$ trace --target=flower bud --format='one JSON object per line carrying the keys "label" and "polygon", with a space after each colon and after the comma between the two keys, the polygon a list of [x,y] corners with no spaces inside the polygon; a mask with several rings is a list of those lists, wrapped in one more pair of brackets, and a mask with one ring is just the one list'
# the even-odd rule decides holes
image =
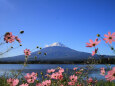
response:
{"label": "flower bud", "polygon": [[42,49],[41,46],[40,49]]}
{"label": "flower bud", "polygon": [[100,37],[100,34],[97,34],[97,37]]}
{"label": "flower bud", "polygon": [[43,75],[43,72],[41,72],[41,75]]}
{"label": "flower bud", "polygon": [[114,50],[113,46],[112,48],[111,46],[111,50]]}
{"label": "flower bud", "polygon": [[22,44],[19,45],[22,46]]}
{"label": "flower bud", "polygon": [[39,46],[35,47],[38,48],[39,48]]}
{"label": "flower bud", "polygon": [[24,32],[25,31],[20,31],[20,34],[23,34]]}
{"label": "flower bud", "polygon": [[44,55],[47,55],[47,53],[44,53]]}
{"label": "flower bud", "polygon": [[13,48],[13,46],[10,47]]}
{"label": "flower bud", "polygon": [[37,59],[37,56],[33,57],[36,59]]}

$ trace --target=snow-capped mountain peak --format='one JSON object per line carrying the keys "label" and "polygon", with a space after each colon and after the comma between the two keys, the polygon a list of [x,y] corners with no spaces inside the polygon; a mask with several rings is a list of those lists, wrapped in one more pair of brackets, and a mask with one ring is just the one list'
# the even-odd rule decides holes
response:
{"label": "snow-capped mountain peak", "polygon": [[56,42],[50,45],[46,45],[45,47],[51,47],[56,46],[65,47],[65,45],[63,45],[63,44],[59,42]]}

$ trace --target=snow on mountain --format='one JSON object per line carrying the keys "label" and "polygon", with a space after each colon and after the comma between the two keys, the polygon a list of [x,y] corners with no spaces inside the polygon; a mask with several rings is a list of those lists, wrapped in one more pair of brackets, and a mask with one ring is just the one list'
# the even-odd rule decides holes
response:
{"label": "snow on mountain", "polygon": [[63,45],[63,44],[59,42],[56,42],[50,45],[46,45],[45,47],[51,47],[56,46],[65,47],[65,45]]}

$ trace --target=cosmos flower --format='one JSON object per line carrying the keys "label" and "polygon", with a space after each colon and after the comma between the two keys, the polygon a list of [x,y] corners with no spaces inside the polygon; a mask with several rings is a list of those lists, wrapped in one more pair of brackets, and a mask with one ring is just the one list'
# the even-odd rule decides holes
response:
{"label": "cosmos flower", "polygon": [[47,73],[50,73],[55,72],[55,69],[49,69],[48,68]]}
{"label": "cosmos flower", "polygon": [[97,53],[98,49],[99,48],[95,49],[95,51],[92,51],[92,56],[93,56]]}
{"label": "cosmos flower", "polygon": [[73,70],[76,70],[77,68],[78,67],[74,67]]}
{"label": "cosmos flower", "polygon": [[101,67],[103,68],[100,68],[101,73],[99,74],[102,75],[104,76],[105,74],[105,68]]}
{"label": "cosmos flower", "polygon": [[73,86],[71,85],[75,85],[75,82],[71,82],[73,81],[69,82],[68,81],[68,85]]}
{"label": "cosmos flower", "polygon": [[26,84],[22,84],[19,86],[29,86],[29,84],[25,83]]}
{"label": "cosmos flower", "polygon": [[63,73],[64,71],[63,67],[62,69],[61,67],[59,70],[60,73]]}
{"label": "cosmos flower", "polygon": [[42,82],[42,86],[50,86],[51,84],[51,80],[46,80]]}
{"label": "cosmos flower", "polygon": [[24,52],[26,56],[32,55],[29,53],[31,53],[30,49],[25,49]]}
{"label": "cosmos flower", "polygon": [[90,77],[87,81],[87,83],[92,83],[93,81],[94,80]]}
{"label": "cosmos flower", "polygon": [[18,79],[9,78],[8,80],[7,78],[7,82],[10,86],[14,86],[18,85],[19,81]]}
{"label": "cosmos flower", "polygon": [[25,79],[26,79],[28,83],[34,83],[34,81],[35,81],[37,77],[37,73],[32,72],[31,74],[29,73],[26,74]]}
{"label": "cosmos flower", "polygon": [[68,78],[73,82],[77,82],[77,76],[73,75],[72,75]]}
{"label": "cosmos flower", "polygon": [[21,40],[17,37],[19,36],[15,36],[16,42],[17,40],[20,44],[21,42]]}
{"label": "cosmos flower", "polygon": [[36,86],[43,86],[42,83],[37,83]]}
{"label": "cosmos flower", "polygon": [[58,72],[54,72],[56,73],[51,73],[53,74],[49,77],[52,79],[56,79],[57,81],[57,79],[62,80],[63,78],[63,77],[62,73]]}
{"label": "cosmos flower", "polygon": [[112,70],[108,71],[107,75],[104,77],[108,80],[111,81],[115,80],[115,67],[113,67]]}
{"label": "cosmos flower", "polygon": [[76,74],[82,74],[82,72],[76,72]]}
{"label": "cosmos flower", "polygon": [[114,40],[115,42],[115,32],[111,34],[111,32],[108,32],[108,36],[107,34],[103,35],[107,38],[102,39],[105,40],[106,43],[110,42],[109,43],[111,44]]}
{"label": "cosmos flower", "polygon": [[8,42],[11,43],[15,41],[15,36],[12,35],[12,32],[7,32],[4,36],[4,42],[5,40],[7,44]]}
{"label": "cosmos flower", "polygon": [[87,46],[85,47],[94,47],[100,43],[101,41],[100,39],[99,42],[97,37],[93,43],[93,40],[91,39],[88,41],[91,43],[86,43]]}

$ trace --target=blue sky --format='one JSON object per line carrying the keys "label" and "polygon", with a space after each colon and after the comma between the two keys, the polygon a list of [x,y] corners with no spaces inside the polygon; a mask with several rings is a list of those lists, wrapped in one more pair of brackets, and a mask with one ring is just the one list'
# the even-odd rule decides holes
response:
{"label": "blue sky", "polygon": [[[60,42],[69,47],[76,50],[81,51],[88,52],[92,52],[93,48],[87,48],[85,47],[85,43],[89,41],[89,39],[91,39],[95,40],[97,32],[98,33],[102,34],[101,35],[109,33],[107,32],[109,31],[114,32],[115,30],[115,0],[0,0],[0,35],[2,35],[6,32],[11,32],[14,34],[18,34],[19,30],[24,30],[25,32],[24,34],[20,36],[20,37],[22,41],[23,47],[13,50],[5,55],[6,56],[11,56],[23,54],[23,51],[25,48],[34,49],[37,45],[43,47],[48,44],[51,44],[55,42]],[[113,54],[111,50],[106,46],[104,42],[102,42],[98,45],[100,53],[105,54]],[[113,45],[115,44],[114,42]]]}

